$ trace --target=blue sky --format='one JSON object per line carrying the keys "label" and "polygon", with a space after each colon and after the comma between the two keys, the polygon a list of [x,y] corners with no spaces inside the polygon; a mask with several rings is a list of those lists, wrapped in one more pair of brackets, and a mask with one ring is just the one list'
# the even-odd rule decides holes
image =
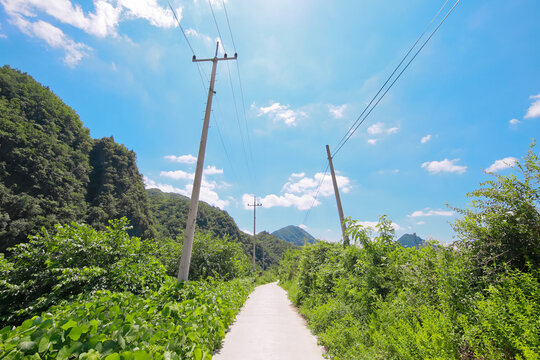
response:
{"label": "blue sky", "polygon": [[[333,241],[340,239],[339,221],[329,175],[325,177],[312,211],[307,215],[326,165],[326,143],[333,149],[445,1],[413,0],[409,1],[229,0],[225,2],[235,43],[231,39],[222,0],[211,0],[225,49],[231,56],[236,48],[239,60],[219,63],[201,199],[228,211],[243,230],[252,229],[253,211],[245,206],[255,193],[263,206],[257,209],[257,230],[273,231],[289,224],[300,225],[317,237]],[[446,205],[465,207],[469,201],[465,196],[487,178],[484,168],[506,175],[513,158],[523,158],[532,139],[540,134],[540,2],[533,0],[462,0],[424,49],[334,159],[345,215],[369,224],[385,213],[396,223],[397,234],[415,231],[419,236],[452,242],[454,213]],[[0,62],[27,72],[75,109],[93,137],[111,136],[137,153],[138,165],[147,185],[190,195],[207,93],[210,63],[201,65],[203,81],[165,0],[0,0]],[[212,57],[219,34],[207,0],[171,0],[198,58]],[[443,14],[455,3],[449,0]]]}

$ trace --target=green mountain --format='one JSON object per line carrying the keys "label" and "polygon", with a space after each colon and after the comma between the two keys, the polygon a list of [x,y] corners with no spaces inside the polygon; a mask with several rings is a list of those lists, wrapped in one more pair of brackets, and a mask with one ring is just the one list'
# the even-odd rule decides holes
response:
{"label": "green mountain", "polygon": [[[27,240],[28,236],[36,234],[41,228],[52,229],[55,224],[64,224],[72,222],[85,222],[102,231],[110,220],[126,216],[132,227],[128,235],[146,238],[175,238],[182,235],[185,226],[190,199],[177,194],[167,194],[155,189],[146,190],[136,164],[136,153],[115,142],[113,137],[98,139],[92,139],[76,112],[52,92],[25,73],[5,66],[0,69],[0,251],[5,252],[7,248]],[[240,242],[245,253],[251,256],[253,238],[240,231],[233,219],[224,211],[201,202],[197,219],[197,229]],[[295,246],[266,233],[259,233],[256,238],[256,261],[261,265],[267,266],[278,263],[282,253]]]}
{"label": "green mountain", "polygon": [[114,138],[92,139],[76,112],[68,106],[57,96],[25,73],[3,66],[0,70],[0,252],[16,244],[26,241],[28,236],[37,233],[42,226],[50,230],[56,223],[86,222],[99,229],[104,227],[109,219],[126,216],[133,227],[129,235],[151,237],[155,236],[146,193],[136,165],[135,153],[114,142]]}
{"label": "green mountain", "polygon": [[288,226],[273,232],[272,235],[273,235],[283,240],[298,246],[303,246],[306,241],[311,244],[315,243],[317,241],[314,237],[304,230],[297,226],[291,225]]}
{"label": "green mountain", "polygon": [[[186,225],[189,203],[189,198],[175,193],[165,193],[157,189],[147,189],[151,209],[155,219],[155,227],[159,237],[175,238],[182,235]],[[196,222],[198,231],[209,232],[219,237],[229,236],[231,240],[240,242],[244,251],[251,259],[252,255],[253,237],[240,231],[232,217],[225,211],[201,201],[200,200]],[[295,246],[276,237],[266,232],[262,232],[256,235],[256,261],[261,267],[263,263],[263,250],[264,252],[264,266],[267,267],[278,263],[283,253]]]}
{"label": "green mountain", "polygon": [[424,240],[415,234],[404,234],[396,241],[398,242],[404,247],[409,247],[422,246],[425,244],[425,240]]}

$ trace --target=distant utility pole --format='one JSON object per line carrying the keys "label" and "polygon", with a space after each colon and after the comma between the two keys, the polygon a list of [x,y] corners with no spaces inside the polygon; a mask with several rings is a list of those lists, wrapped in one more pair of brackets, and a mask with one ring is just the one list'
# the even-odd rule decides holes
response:
{"label": "distant utility pole", "polygon": [[263,205],[261,204],[256,202],[256,198],[254,195],[253,204],[247,204],[248,206],[252,206],[254,210],[254,214],[253,233],[253,253],[252,257],[253,265],[253,271],[255,271],[255,262],[256,256],[255,258],[256,242],[256,207],[261,206]]}
{"label": "distant utility pole", "polygon": [[192,62],[201,62],[210,61],[213,63],[207,102],[199,150],[197,160],[196,168],[186,227],[183,244],[181,259],[178,274],[178,281],[187,281],[188,279],[193,242],[198,206],[203,169],[208,130],[213,96],[215,92],[214,87],[217,63],[223,60],[237,60],[237,54],[232,58],[228,58],[226,53],[222,59],[217,57],[219,46],[219,42],[217,42],[216,50],[214,58],[208,59],[197,59],[193,54]]}
{"label": "distant utility pole", "polygon": [[333,165],[332,158],[330,150],[329,145],[326,145],[327,155],[328,155],[329,167],[330,167],[333,184],[338,209],[339,217],[341,225],[343,240],[344,246],[348,246],[350,242],[348,237],[346,234],[346,228],[344,220],[344,216],[340,197],[336,178]]}

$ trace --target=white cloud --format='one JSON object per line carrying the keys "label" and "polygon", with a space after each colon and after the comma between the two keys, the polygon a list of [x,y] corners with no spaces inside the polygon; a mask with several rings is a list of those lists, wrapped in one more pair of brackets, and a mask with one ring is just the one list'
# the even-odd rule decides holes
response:
{"label": "white cloud", "polygon": [[[218,187],[216,182],[210,182],[203,180],[201,186],[199,199],[213,206],[223,209],[230,204],[229,200],[224,200],[219,198],[219,196],[215,190]],[[157,188],[164,192],[177,193],[189,197],[191,197],[192,190],[193,188],[192,184],[188,184],[183,188],[179,188],[169,184],[158,183],[146,177],[144,177],[145,188]]]}
{"label": "white cloud", "polygon": [[[305,177],[294,176],[289,177],[289,181],[283,185],[280,195],[270,194],[260,199],[263,206],[268,208],[275,207],[295,207],[299,210],[307,210],[313,206],[317,206],[322,203],[317,199],[333,196],[334,192],[331,178],[328,174],[325,177],[323,173],[317,173],[312,177]],[[337,175],[336,180],[339,188],[342,193],[348,193],[352,188],[350,179],[345,176]],[[247,204],[252,202],[253,195],[247,194],[243,194],[244,209],[251,209]],[[319,198],[315,199],[316,195]]]}
{"label": "white cloud", "polygon": [[416,222],[416,225],[423,225],[426,223],[423,221],[420,221]]}
{"label": "white cloud", "polygon": [[427,208],[426,211],[420,210],[415,211],[411,214],[407,216],[412,217],[420,217],[439,216],[443,216],[447,217],[455,215],[453,211],[445,210],[434,210]]}
{"label": "white cloud", "polygon": [[270,106],[258,108],[253,105],[258,111],[258,116],[267,115],[272,119],[274,123],[281,122],[285,124],[290,127],[296,126],[298,118],[304,117],[303,118],[307,117],[307,113],[302,111],[296,110],[291,109],[289,105],[282,105],[277,102],[273,102]]}
{"label": "white cloud", "polygon": [[223,169],[219,169],[214,166],[207,166],[207,168],[202,172],[206,175],[211,175],[222,174],[224,173]]}
{"label": "white cloud", "polygon": [[247,234],[252,236],[253,235],[253,231],[251,230],[245,229],[241,229],[241,231]]}
{"label": "white cloud", "polygon": [[535,100],[530,106],[524,118],[533,118],[540,117],[540,94],[531,96],[529,98]]}
{"label": "white cloud", "polygon": [[369,139],[368,138],[367,143],[371,145],[375,145],[377,143],[377,139]]}
{"label": "white cloud", "polygon": [[[120,22],[127,20],[140,18],[148,21],[153,26],[165,28],[176,26],[172,13],[168,8],[160,6],[156,0],[94,0],[94,11],[85,13],[79,4],[73,4],[71,0],[0,0],[11,22],[27,35],[40,38],[53,48],[63,48],[66,52],[65,62],[71,66],[75,66],[90,48],[84,44],[75,42],[67,37],[63,31],[49,23],[38,19],[34,23],[30,19],[35,19],[42,15],[51,17],[64,24],[72,26],[97,37],[118,36],[117,30]],[[182,7],[176,11],[181,15]]]}
{"label": "white cloud", "polygon": [[291,174],[291,178],[301,177],[299,178],[301,178],[305,176],[305,173],[303,172],[299,173],[295,173]]}
{"label": "white cloud", "polygon": [[299,227],[304,230],[310,229],[306,226],[307,225],[301,224],[297,227]]}
{"label": "white cloud", "polygon": [[515,126],[516,125],[520,123],[520,121],[519,120],[514,118],[515,119],[511,119],[509,122],[510,124]]}
{"label": "white cloud", "polygon": [[330,104],[328,106],[328,110],[329,112],[334,118],[339,119],[344,117],[344,111],[346,110],[347,106],[347,104],[345,104],[338,106]]}
{"label": "white cloud", "polygon": [[431,140],[432,136],[433,135],[429,134],[421,138],[421,143],[424,144]]}
{"label": "white cloud", "polygon": [[[298,180],[289,180],[282,188],[282,192],[286,192],[300,194],[306,194],[311,196],[315,196],[318,187],[322,180],[322,183],[319,190],[319,196],[326,197],[334,195],[333,185],[332,182],[331,177],[328,173],[325,177],[323,173],[316,173],[313,178],[304,176]],[[352,186],[349,178],[341,175],[337,174],[336,179],[340,192],[347,193],[352,189]]]}
{"label": "white cloud", "polygon": [[488,172],[494,172],[514,166],[517,162],[518,160],[514,157],[507,157],[496,161],[485,170]]}
{"label": "white cloud", "polygon": [[183,155],[179,156],[171,155],[164,156],[164,158],[170,160],[174,162],[189,164],[193,164],[196,163],[197,159],[197,158],[190,154],[186,154],[188,155]]}
{"label": "white cloud", "polygon": [[393,134],[398,132],[399,128],[400,127],[397,127],[385,128],[383,123],[382,122],[378,122],[368,127],[367,131],[369,135],[374,135],[389,134],[387,135]]}
{"label": "white cloud", "polygon": [[50,47],[64,50],[65,52],[64,62],[71,67],[75,66],[87,53],[87,51],[92,49],[84,44],[75,42],[66,36],[62,30],[46,22],[40,20],[36,22],[31,22],[21,17],[17,17],[15,25],[22,31],[29,36],[40,38],[46,42]]}
{"label": "white cloud", "polygon": [[194,178],[194,173],[189,173],[181,170],[178,170],[174,171],[164,171],[160,172],[160,176],[165,177],[171,178],[175,180],[193,180]]}
{"label": "white cloud", "polygon": [[466,172],[467,166],[455,165],[460,159],[449,160],[445,158],[444,160],[440,161],[424,162],[421,167],[426,169],[431,174],[436,174],[442,172],[449,172],[453,173],[462,174]]}

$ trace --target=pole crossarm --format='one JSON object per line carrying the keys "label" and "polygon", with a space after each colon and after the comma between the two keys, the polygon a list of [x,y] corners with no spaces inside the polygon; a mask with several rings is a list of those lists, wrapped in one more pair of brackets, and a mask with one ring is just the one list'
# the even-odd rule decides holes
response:
{"label": "pole crossarm", "polygon": [[192,60],[193,62],[206,61],[212,61],[212,70],[204,120],[195,173],[191,198],[190,201],[188,216],[186,224],[186,229],[184,233],[184,240],[178,274],[178,281],[188,281],[194,234],[198,209],[198,205],[203,172],[204,161],[207,139],[211,110],[213,95],[215,94],[214,87],[216,74],[217,62],[224,60],[237,60],[237,54],[235,53],[234,58],[229,58],[225,53],[223,58],[218,58],[217,55],[219,47],[219,42],[217,42],[215,56],[211,59],[202,59],[198,60],[194,54]]}

